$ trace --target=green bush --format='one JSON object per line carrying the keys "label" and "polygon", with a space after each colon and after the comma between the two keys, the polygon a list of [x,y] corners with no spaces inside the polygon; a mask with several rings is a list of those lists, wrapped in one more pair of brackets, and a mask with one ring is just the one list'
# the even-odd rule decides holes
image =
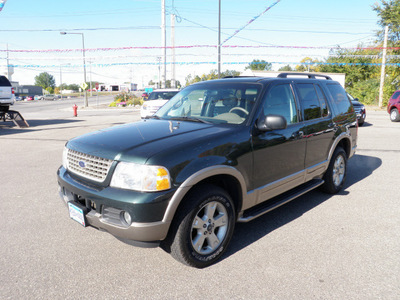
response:
{"label": "green bush", "polygon": [[114,101],[108,106],[111,107],[116,107],[123,106],[121,107],[130,106],[142,105],[144,101],[143,100],[141,97],[137,98],[130,94],[126,93],[119,93],[121,94],[117,94],[114,98]]}

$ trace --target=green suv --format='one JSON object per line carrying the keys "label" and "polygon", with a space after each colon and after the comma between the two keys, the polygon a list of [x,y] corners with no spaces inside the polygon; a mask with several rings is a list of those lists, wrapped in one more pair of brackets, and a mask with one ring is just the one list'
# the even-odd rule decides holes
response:
{"label": "green suv", "polygon": [[72,139],[65,146],[62,165],[57,172],[60,196],[68,206],[70,217],[84,226],[89,226],[108,232],[124,242],[144,247],[161,247],[182,263],[199,268],[207,267],[217,261],[228,247],[236,222],[247,222],[282,205],[306,192],[319,187],[329,193],[336,193],[343,187],[347,169],[347,160],[355,153],[357,138],[357,121],[354,109],[343,88],[329,77],[316,74],[294,74],[282,73],[276,78],[245,77],[229,78],[198,83],[185,88],[169,101],[154,115],[139,122],[108,128]]}

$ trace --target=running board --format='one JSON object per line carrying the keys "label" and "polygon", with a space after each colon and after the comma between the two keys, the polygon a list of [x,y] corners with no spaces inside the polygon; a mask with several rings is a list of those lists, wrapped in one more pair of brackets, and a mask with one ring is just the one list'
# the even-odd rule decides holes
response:
{"label": "running board", "polygon": [[245,211],[242,216],[238,220],[238,222],[248,222],[258,217],[279,207],[312,190],[318,187],[324,183],[324,180],[320,179],[314,179],[287,192],[273,198]]}

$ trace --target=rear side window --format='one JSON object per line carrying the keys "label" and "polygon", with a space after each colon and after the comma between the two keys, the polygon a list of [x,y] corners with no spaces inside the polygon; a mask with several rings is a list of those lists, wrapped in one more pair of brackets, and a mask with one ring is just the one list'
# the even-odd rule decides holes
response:
{"label": "rear side window", "polygon": [[302,106],[304,119],[305,121],[320,118],[322,117],[322,114],[319,99],[313,84],[307,84],[297,84],[297,89],[300,95],[301,102]]}
{"label": "rear side window", "polygon": [[4,86],[11,87],[11,84],[9,80],[4,76],[0,76],[0,86]]}
{"label": "rear side window", "polygon": [[337,107],[339,114],[347,113],[353,111],[353,107],[345,91],[340,84],[327,84],[327,87],[333,98],[333,102],[336,107]]}
{"label": "rear side window", "polygon": [[328,111],[327,101],[325,96],[319,85],[315,85],[316,90],[318,95],[318,97],[320,101],[322,113],[322,117],[324,117],[328,116],[329,112]]}

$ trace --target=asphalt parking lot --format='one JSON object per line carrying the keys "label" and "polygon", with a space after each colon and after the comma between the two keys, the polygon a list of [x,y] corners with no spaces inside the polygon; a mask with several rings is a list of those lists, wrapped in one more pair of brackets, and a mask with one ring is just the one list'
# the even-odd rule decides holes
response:
{"label": "asphalt parking lot", "polygon": [[299,198],[286,205],[247,224],[237,224],[231,245],[221,261],[211,267],[200,270],[187,267],[177,262],[160,248],[144,249],[123,244],[110,235],[91,228],[84,228],[69,218],[67,208],[58,197],[56,171],[60,164],[64,144],[70,138],[91,131],[140,119],[138,110],[85,110],[76,118],[69,116],[51,119],[41,119],[35,114],[26,116],[31,127],[22,130],[9,123],[0,123],[0,299],[230,299],[400,299],[400,195],[399,191],[400,149],[400,123],[392,123],[385,111],[369,111],[366,122],[359,130],[358,151],[349,162],[345,189],[339,194],[333,196],[314,191]]}

